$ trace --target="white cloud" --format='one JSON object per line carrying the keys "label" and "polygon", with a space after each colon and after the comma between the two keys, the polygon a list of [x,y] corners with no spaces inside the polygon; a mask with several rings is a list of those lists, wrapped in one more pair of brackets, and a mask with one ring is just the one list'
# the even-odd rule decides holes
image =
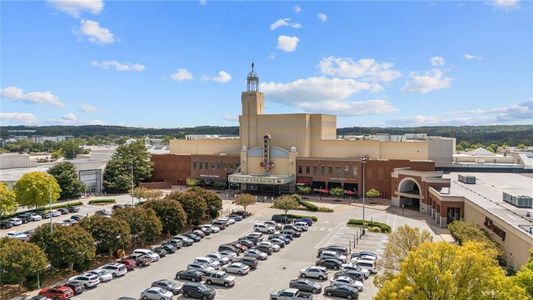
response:
{"label": "white cloud", "polygon": [[346,79],[319,77],[310,77],[303,79],[299,79],[291,82],[285,83],[266,82],[261,84],[261,90],[266,94],[269,99],[278,103],[296,107],[304,111],[311,112],[321,112],[333,113],[343,115],[355,115],[387,113],[395,110],[393,106],[385,100],[350,101],[347,98],[362,91],[373,89],[373,84],[366,82],[360,82],[353,79]]}
{"label": "white cloud", "polygon": [[221,83],[226,83],[230,81],[232,77],[228,72],[222,70],[218,72],[217,76],[211,79],[213,81]]}
{"label": "white cloud", "polygon": [[441,66],[445,64],[445,59],[443,57],[437,56],[435,56],[430,58],[430,63],[434,66]]}
{"label": "white cloud", "polygon": [[494,7],[506,10],[510,10],[518,8],[519,4],[519,0],[489,0],[490,5],[491,5]]}
{"label": "white cloud", "polygon": [[37,117],[32,113],[12,112],[0,112],[0,120],[5,121],[8,123],[13,124],[35,125],[37,121]]}
{"label": "white cloud", "polygon": [[198,1],[199,5],[204,6],[207,4],[207,0],[200,0]]}
{"label": "white cloud", "polygon": [[423,74],[419,74],[415,72],[410,73],[410,78],[402,89],[402,92],[411,93],[427,94],[432,91],[447,88],[451,85],[452,78],[445,76],[440,69],[433,69],[433,70],[426,72]]}
{"label": "white cloud", "polygon": [[481,109],[461,111],[449,112],[436,115],[415,115],[400,119],[388,121],[391,126],[431,126],[466,125],[488,125],[506,123],[514,123],[522,121],[533,121],[533,99],[516,104],[489,109]]}
{"label": "white cloud", "polygon": [[74,113],[70,112],[68,113],[64,116],[62,118],[63,120],[68,121],[76,121],[77,119],[77,117]]}
{"label": "white cloud", "polygon": [[170,77],[172,80],[179,81],[183,81],[192,80],[193,78],[193,76],[188,70],[184,69],[178,69],[178,71],[177,72],[170,75]]}
{"label": "white cloud", "polygon": [[295,5],[293,8],[294,13],[298,14],[302,12],[302,7],[301,9],[300,5]]}
{"label": "white cloud", "polygon": [[464,59],[467,60],[481,60],[484,59],[480,56],[473,54],[464,54]]}
{"label": "white cloud", "polygon": [[46,91],[42,92],[41,91],[25,93],[23,90],[15,86],[10,86],[1,90],[0,95],[3,98],[16,102],[23,102],[29,104],[45,104],[54,106],[59,107],[64,107],[64,103],[57,96],[53,95],[50,91]]}
{"label": "white cloud", "polygon": [[270,29],[272,30],[276,30],[276,29],[281,27],[288,26],[292,28],[302,28],[302,25],[299,23],[289,21],[292,19],[288,18],[282,18],[284,19],[279,19],[270,25]]}
{"label": "white cloud", "polygon": [[325,23],[326,22],[328,18],[326,14],[322,13],[319,13],[317,16],[319,20],[323,23]]}
{"label": "white cloud", "polygon": [[103,0],[47,0],[48,3],[55,8],[72,16],[77,17],[82,13],[85,12],[93,14],[99,14],[103,11],[104,5]]}
{"label": "white cloud", "polygon": [[113,43],[115,40],[113,33],[108,29],[100,26],[98,22],[90,20],[80,20],[80,27],[76,34],[82,35],[87,37],[90,42],[102,45]]}
{"label": "white cloud", "polygon": [[86,113],[91,113],[102,112],[106,112],[102,109],[100,109],[93,105],[89,104],[81,104],[80,106],[80,110]]}
{"label": "white cloud", "polygon": [[391,63],[379,63],[370,58],[361,59],[357,61],[347,58],[330,56],[322,59],[318,66],[322,74],[346,78],[352,78],[375,83],[374,91],[378,91],[383,88],[377,83],[382,82],[390,82],[402,76],[401,72],[393,68],[395,64]]}
{"label": "white cloud", "polygon": [[115,60],[101,61],[101,62],[94,60],[90,63],[94,66],[104,69],[114,68],[117,71],[128,71],[141,72],[145,69],[145,65],[137,63],[131,64],[133,63],[121,63]]}
{"label": "white cloud", "polygon": [[286,52],[294,52],[297,47],[299,42],[299,38],[296,36],[291,36],[282,35],[278,36],[278,41],[277,46],[276,48]]}
{"label": "white cloud", "polygon": [[239,120],[239,116],[237,115],[230,115],[228,114],[223,116],[224,120],[225,120],[229,122],[237,122]]}

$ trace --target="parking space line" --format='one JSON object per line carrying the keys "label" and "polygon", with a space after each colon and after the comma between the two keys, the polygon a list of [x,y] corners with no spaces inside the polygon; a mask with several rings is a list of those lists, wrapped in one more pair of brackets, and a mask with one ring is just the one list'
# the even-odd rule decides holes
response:
{"label": "parking space line", "polygon": [[[329,237],[328,243],[335,235],[333,235],[338,229],[341,226],[346,225],[343,223],[339,223],[336,227],[321,240],[314,248],[315,249],[316,249],[320,248],[320,244],[321,246],[325,240]],[[329,236],[332,235],[331,237]]]}

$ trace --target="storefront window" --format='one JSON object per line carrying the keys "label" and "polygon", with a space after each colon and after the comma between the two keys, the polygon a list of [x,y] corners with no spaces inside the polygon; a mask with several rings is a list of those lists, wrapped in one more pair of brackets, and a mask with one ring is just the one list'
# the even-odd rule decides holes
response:
{"label": "storefront window", "polygon": [[306,174],[310,174],[310,167],[308,166],[306,166]]}

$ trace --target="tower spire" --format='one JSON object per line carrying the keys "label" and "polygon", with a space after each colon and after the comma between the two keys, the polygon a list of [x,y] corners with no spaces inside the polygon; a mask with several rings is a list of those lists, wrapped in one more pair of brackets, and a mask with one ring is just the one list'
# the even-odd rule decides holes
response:
{"label": "tower spire", "polygon": [[253,61],[251,64],[251,70],[248,74],[247,79],[247,92],[259,92],[259,78],[257,74],[254,69],[255,65],[255,64]]}

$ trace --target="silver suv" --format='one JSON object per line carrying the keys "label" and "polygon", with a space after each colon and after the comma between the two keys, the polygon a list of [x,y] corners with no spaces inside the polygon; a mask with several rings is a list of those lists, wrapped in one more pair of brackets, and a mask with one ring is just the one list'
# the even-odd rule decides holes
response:
{"label": "silver suv", "polygon": [[209,271],[204,273],[206,285],[207,284],[212,285],[212,284],[217,285],[222,285],[226,287],[233,286],[235,286],[234,285],[236,281],[236,277],[228,274],[226,272],[222,271]]}

